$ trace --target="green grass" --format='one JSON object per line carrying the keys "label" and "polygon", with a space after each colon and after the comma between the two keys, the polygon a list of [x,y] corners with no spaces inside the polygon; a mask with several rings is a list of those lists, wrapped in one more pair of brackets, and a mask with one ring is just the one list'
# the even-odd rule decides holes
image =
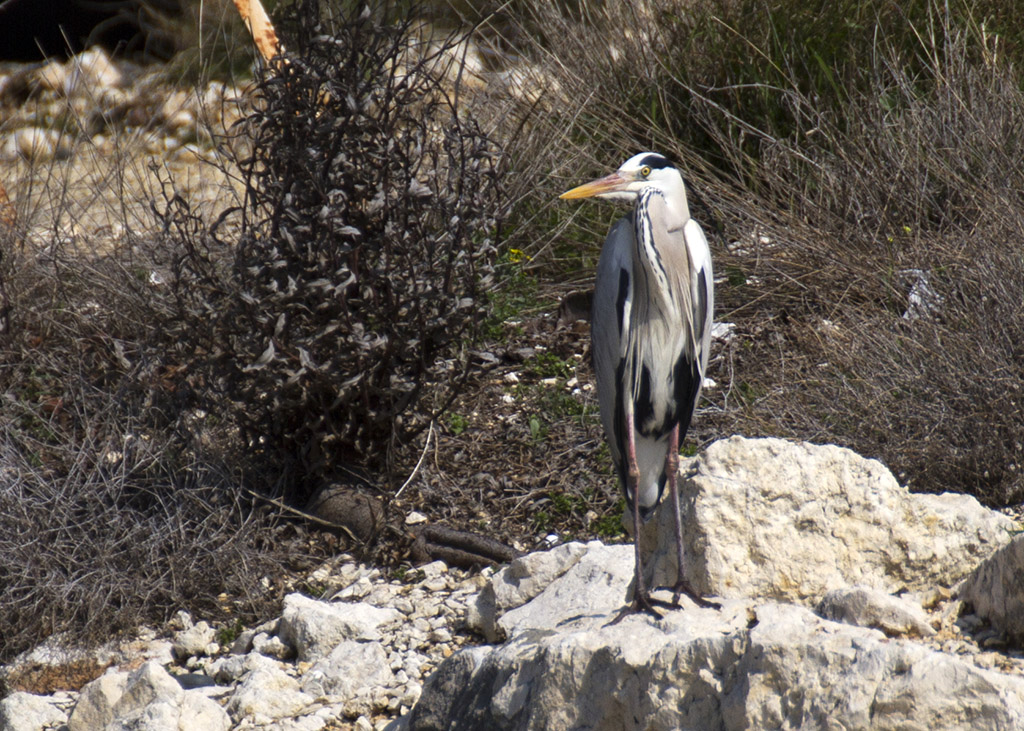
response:
{"label": "green grass", "polygon": [[538,296],[538,282],[535,276],[524,270],[522,261],[511,261],[509,251],[519,251],[512,248],[503,254],[496,268],[498,285],[488,293],[489,305],[489,314],[481,329],[481,334],[485,341],[503,342],[508,338],[522,333],[521,326],[509,324],[523,319],[524,312],[535,311],[542,306]]}
{"label": "green grass", "polygon": [[572,362],[562,358],[551,352],[539,352],[524,363],[524,373],[537,378],[554,378],[568,379],[574,374],[574,366]]}
{"label": "green grass", "polygon": [[450,431],[454,436],[458,436],[465,432],[469,425],[469,421],[467,417],[456,412],[453,412],[448,415],[448,423]]}
{"label": "green grass", "polygon": [[603,539],[618,539],[628,535],[622,523],[622,517],[626,508],[625,499],[620,497],[616,503],[614,508],[596,520],[591,526],[597,536]]}
{"label": "green grass", "polygon": [[217,641],[220,646],[227,647],[231,645],[239,636],[245,628],[241,619],[237,619],[232,623],[223,625],[217,632]]}

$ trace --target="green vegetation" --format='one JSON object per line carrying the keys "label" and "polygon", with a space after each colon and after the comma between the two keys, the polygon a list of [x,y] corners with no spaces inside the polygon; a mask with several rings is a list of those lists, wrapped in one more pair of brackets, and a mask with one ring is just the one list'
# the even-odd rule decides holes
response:
{"label": "green vegetation", "polygon": [[452,412],[448,416],[449,429],[453,435],[458,436],[462,434],[467,428],[469,424],[468,418],[460,413]]}
{"label": "green vegetation", "polygon": [[220,646],[224,647],[228,647],[237,639],[244,629],[244,625],[240,618],[236,618],[233,622],[225,624],[218,629],[217,634],[217,641]]}
{"label": "green vegetation", "polygon": [[625,498],[619,498],[614,507],[596,520],[592,525],[595,535],[602,539],[609,540],[620,539],[628,536],[622,522],[622,517],[626,509]]}

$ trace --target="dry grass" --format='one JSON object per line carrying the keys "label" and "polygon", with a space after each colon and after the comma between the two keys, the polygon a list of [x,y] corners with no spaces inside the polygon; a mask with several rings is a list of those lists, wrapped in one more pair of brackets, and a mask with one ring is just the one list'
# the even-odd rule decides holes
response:
{"label": "dry grass", "polygon": [[[58,130],[65,142],[58,158],[19,160],[5,167],[4,181],[14,205],[13,227],[0,222],[1,278],[11,308],[8,326],[0,336],[0,388],[4,401],[0,425],[0,584],[4,589],[6,611],[0,621],[0,661],[7,659],[54,633],[70,644],[101,642],[146,622],[160,622],[184,606],[216,619],[230,612],[255,617],[281,590],[261,577],[276,577],[293,544],[294,530],[281,526],[243,498],[238,475],[226,466],[224,446],[231,441],[215,428],[197,430],[195,422],[207,423],[173,387],[174,363],[164,357],[158,323],[173,309],[168,290],[161,282],[169,254],[154,247],[160,234],[151,209],[173,177],[175,190],[205,212],[216,198],[218,209],[234,198],[230,166],[211,167],[191,154],[166,155],[162,142],[171,135],[158,124],[129,131],[122,121],[108,120],[103,137],[91,137],[95,104],[52,96],[5,107],[3,134],[20,122]],[[145,91],[168,98],[170,90],[155,83]],[[139,105],[153,106],[140,92]],[[208,146],[200,155],[217,158]]]}
{"label": "dry grass", "polygon": [[550,80],[544,110],[524,172],[539,187],[523,191],[520,210],[526,222],[548,221],[550,235],[521,240],[539,271],[590,269],[595,250],[579,255],[571,242],[600,242],[611,214],[563,212],[552,202],[559,189],[607,169],[638,149],[662,149],[678,158],[697,198],[695,213],[711,234],[716,263],[718,319],[736,323],[738,337],[715,361],[712,374],[723,387],[708,393],[703,416],[695,425],[698,441],[734,433],[776,435],[843,444],[888,463],[914,490],[967,492],[995,505],[1022,499],[1022,429],[1019,295],[1024,266],[1020,248],[1022,95],[1014,27],[998,9],[925,3],[901,13],[884,4],[858,4],[857,21],[837,27],[840,15],[816,14],[797,3],[772,7],[726,2],[659,8],[638,2],[609,8],[585,6],[579,14],[540,10],[522,22],[542,31],[525,51],[543,65]]}
{"label": "dry grass", "polygon": [[[836,25],[842,13],[816,14],[795,1],[789,6],[723,1],[655,7],[640,2],[571,8],[502,6],[503,18],[481,29],[503,53],[520,54],[519,106],[477,89],[473,104],[488,137],[501,139],[515,169],[502,180],[516,219],[493,234],[506,239],[488,288],[488,317],[456,354],[475,358],[473,373],[425,405],[455,402],[433,422],[437,438],[393,512],[416,508],[460,528],[482,530],[531,549],[548,530],[572,537],[618,536],[618,502],[589,383],[587,335],[577,326],[557,328],[553,316],[560,294],[586,286],[615,209],[559,204],[556,194],[646,148],[675,154],[697,194],[693,209],[710,234],[716,262],[718,319],[736,323],[736,338],[715,350],[711,373],[720,386],[707,392],[689,441],[698,445],[731,433],[780,435],[842,444],[883,460],[916,490],[968,492],[995,504],[1021,500],[1024,257],[1021,206],[1024,112],[1017,43],[1000,8],[923,2],[902,13],[883,3],[853,3],[857,23]],[[2,279],[13,306],[12,328],[0,340],[0,383],[5,401],[0,429],[0,579],[9,609],[0,620],[3,659],[57,631],[73,639],[97,639],[187,606],[208,617],[223,613],[222,590],[243,617],[280,592],[275,566],[298,559],[297,528],[275,523],[242,498],[244,487],[281,488],[287,468],[252,470],[253,444],[238,436],[236,408],[270,418],[257,383],[253,403],[227,403],[216,376],[184,368],[204,343],[168,343],[183,304],[202,304],[218,278],[171,279],[189,253],[217,251],[216,277],[229,271],[240,218],[228,210],[242,201],[231,161],[208,152],[214,166],[157,164],[112,123],[112,151],[76,147],[67,160],[19,168],[5,181],[19,210],[17,228],[3,242]],[[376,433],[389,450],[393,488],[421,461],[424,433],[390,445]],[[254,361],[262,352],[265,331],[235,343]]]}

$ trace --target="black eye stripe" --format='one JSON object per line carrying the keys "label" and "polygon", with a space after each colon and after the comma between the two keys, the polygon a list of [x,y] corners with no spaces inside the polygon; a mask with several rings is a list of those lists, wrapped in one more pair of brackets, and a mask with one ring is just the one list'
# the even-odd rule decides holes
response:
{"label": "black eye stripe", "polygon": [[651,154],[644,157],[640,162],[642,166],[646,166],[652,169],[660,169],[670,167],[674,167],[672,163],[665,157],[659,154]]}

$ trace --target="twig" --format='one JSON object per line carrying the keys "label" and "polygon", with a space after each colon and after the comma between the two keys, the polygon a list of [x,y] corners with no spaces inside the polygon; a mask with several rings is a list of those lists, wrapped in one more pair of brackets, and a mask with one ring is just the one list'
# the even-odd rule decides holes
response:
{"label": "twig", "polygon": [[260,0],[235,0],[236,7],[242,19],[250,33],[257,48],[265,62],[271,62],[283,52],[283,46],[279,41],[274,28]]}
{"label": "twig", "polygon": [[310,521],[323,526],[344,531],[354,542],[361,542],[348,527],[319,517],[288,505],[278,499],[268,497],[260,494],[250,489],[244,488],[247,493],[256,498],[272,504],[287,512],[300,516]]}
{"label": "twig", "polygon": [[428,449],[433,431],[433,420],[431,420],[423,449],[420,457],[411,474],[395,494],[394,499],[398,499],[401,494],[414,478],[419,470]]}

